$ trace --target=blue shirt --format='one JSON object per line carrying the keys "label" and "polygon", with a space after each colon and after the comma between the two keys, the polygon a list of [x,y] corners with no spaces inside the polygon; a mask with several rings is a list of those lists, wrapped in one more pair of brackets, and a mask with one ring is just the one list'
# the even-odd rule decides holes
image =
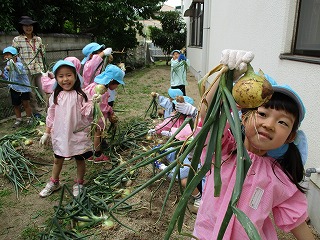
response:
{"label": "blue shirt", "polygon": [[166,118],[170,117],[171,112],[172,114],[173,109],[173,105],[172,100],[171,102],[169,98],[163,96],[159,96],[158,98],[159,102],[159,105],[164,108],[164,118]]}
{"label": "blue shirt", "polygon": [[[10,71],[9,71],[5,69],[4,72],[4,76],[7,81],[15,82],[18,83],[30,86],[30,82],[27,75],[24,67],[22,63],[21,62],[18,62],[14,63],[17,68],[18,70],[19,68],[20,73],[14,69],[10,69]],[[8,87],[18,92],[31,92],[31,88],[14,84],[9,84]]]}

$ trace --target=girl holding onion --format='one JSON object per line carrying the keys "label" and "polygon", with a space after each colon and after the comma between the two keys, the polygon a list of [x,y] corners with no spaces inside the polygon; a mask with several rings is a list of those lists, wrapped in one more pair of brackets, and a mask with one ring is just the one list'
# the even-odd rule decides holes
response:
{"label": "girl holding onion", "polygon": [[[52,140],[52,145],[54,153],[54,162],[52,170],[52,174],[50,180],[45,187],[39,194],[42,198],[50,195],[55,191],[60,190],[60,183],[59,178],[65,158],[70,157],[74,157],[77,167],[77,177],[73,189],[73,195],[77,197],[83,188],[85,171],[85,160],[92,156],[92,143],[89,132],[90,129],[85,127],[91,124],[93,102],[97,101],[97,98],[92,98],[85,93],[81,88],[81,82],[76,72],[76,68],[72,62],[60,60],[53,66],[53,71],[57,84],[49,100],[49,107],[47,112],[46,125],[46,131],[39,141],[42,146],[47,142],[50,135]],[[78,129],[83,129],[80,131],[75,131]]]}
{"label": "girl holding onion", "polygon": [[[306,222],[308,217],[305,190],[299,183],[303,180],[303,165],[302,156],[303,150],[296,146],[299,135],[298,129],[305,115],[305,108],[299,95],[287,85],[278,85],[272,81],[273,95],[269,101],[248,113],[246,109],[242,109],[242,123],[244,131],[244,145],[247,150],[252,163],[245,177],[240,197],[237,203],[237,208],[243,212],[251,221],[254,225],[262,239],[278,239],[276,231],[270,216],[273,213],[274,222],[279,228],[287,232],[291,232],[299,240],[315,239]],[[200,205],[196,220],[193,234],[199,239],[217,239],[221,227],[224,222],[224,217],[228,208],[234,187],[236,176],[236,144],[235,139],[227,122],[222,139],[221,179],[222,185],[219,197],[215,197],[213,193],[214,189],[214,172],[213,167],[207,174]],[[221,61],[239,76],[246,71],[247,65],[253,58],[253,54],[249,52],[233,50],[223,51]],[[222,239],[250,239],[235,215],[232,215]],[[180,110],[187,114],[192,114],[197,111],[186,104],[180,104]],[[209,105],[218,85],[219,79],[207,95],[206,99]],[[202,106],[200,113],[200,122],[197,127],[201,127],[206,114],[205,106]],[[205,147],[201,158],[203,163],[205,156]]]}
{"label": "girl holding onion", "polygon": [[[102,73],[95,77],[94,82],[89,85],[84,90],[89,93],[90,96],[94,97],[98,97],[100,104],[100,108],[103,115],[105,119],[108,118],[111,123],[116,123],[118,119],[115,115],[112,108],[108,103],[109,97],[109,93],[107,89],[114,90],[121,84],[125,84],[123,80],[125,73],[117,66],[112,64],[108,64],[105,69]],[[103,122],[99,121],[94,133],[94,137],[93,141],[94,147],[94,155],[87,160],[96,163],[100,163],[109,162],[109,157],[102,153],[101,149],[101,145],[104,128],[105,127]],[[98,87],[98,92],[96,91]]]}

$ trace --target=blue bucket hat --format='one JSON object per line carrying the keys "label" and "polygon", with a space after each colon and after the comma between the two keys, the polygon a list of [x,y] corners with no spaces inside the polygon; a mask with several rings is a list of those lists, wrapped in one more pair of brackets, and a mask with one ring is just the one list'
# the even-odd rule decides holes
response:
{"label": "blue bucket hat", "polygon": [[181,51],[176,49],[175,51],[174,49],[171,53],[172,56],[175,52],[178,52],[180,55]]}
{"label": "blue bucket hat", "polygon": [[[194,100],[190,97],[186,96],[183,96],[184,100],[184,102],[188,103],[192,105],[194,104]],[[175,104],[177,104],[177,101],[175,100],[171,101]]]}
{"label": "blue bucket hat", "polygon": [[112,80],[116,80],[120,84],[125,85],[124,81],[123,80],[125,73],[117,66],[112,64],[108,64],[110,65],[107,65],[104,71],[105,72],[103,72],[95,77],[94,82],[105,85],[109,84]]}
{"label": "blue bucket hat", "polygon": [[175,89],[169,88],[168,90],[168,94],[170,98],[174,99],[178,96],[183,96],[183,92],[179,89]]}
{"label": "blue bucket hat", "polygon": [[73,63],[65,60],[60,60],[56,62],[52,69],[52,71],[54,74],[55,75],[58,68],[62,66],[68,66],[72,67],[76,69]]}
{"label": "blue bucket hat", "polygon": [[11,46],[8,46],[10,47],[6,47],[3,51],[3,54],[8,53],[10,53],[14,56],[18,54],[18,53],[17,49]]}
{"label": "blue bucket hat", "polygon": [[266,74],[265,75],[266,79],[270,82],[274,91],[274,92],[278,92],[286,95],[289,97],[297,104],[299,112],[299,126],[304,118],[306,111],[305,107],[301,99],[297,93],[288,85],[279,85],[273,78]]}
{"label": "blue bucket hat", "polygon": [[101,45],[95,42],[94,42],[87,44],[82,50],[82,52],[85,57],[81,62],[81,64],[85,64],[88,59],[89,59],[91,53],[92,54],[94,52],[99,50],[105,48],[105,45],[103,44]]}
{"label": "blue bucket hat", "polygon": [[286,85],[272,85],[274,92],[278,92],[284,94],[288,96],[297,104],[299,111],[299,126],[304,118],[305,114],[306,111],[303,103],[300,97],[299,96],[290,86]]}
{"label": "blue bucket hat", "polygon": [[[286,85],[278,85],[276,81],[271,77],[269,75],[265,74],[266,79],[270,82],[274,91],[274,92],[278,92],[286,95],[289,97],[297,104],[299,112],[299,126],[304,118],[306,111],[305,107],[300,97],[299,96],[290,86]],[[297,147],[300,153],[302,160],[303,165],[306,163],[307,159],[308,146],[307,139],[305,134],[302,130],[298,130],[297,133],[294,143]],[[267,151],[268,156],[270,156],[276,159],[281,157],[285,154],[288,149],[289,145],[287,144],[283,144],[283,145],[276,149]]]}

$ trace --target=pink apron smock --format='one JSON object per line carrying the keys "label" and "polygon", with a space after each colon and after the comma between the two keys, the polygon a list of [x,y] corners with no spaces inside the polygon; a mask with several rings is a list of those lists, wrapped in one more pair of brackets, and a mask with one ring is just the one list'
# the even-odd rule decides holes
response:
{"label": "pink apron smock", "polygon": [[103,59],[97,54],[94,54],[91,59],[86,62],[83,68],[82,76],[83,78],[83,83],[82,88],[86,88],[89,84],[93,83],[94,79],[94,77],[100,74],[100,69],[101,71],[102,65],[99,67],[98,67],[101,62],[102,64]]}
{"label": "pink apron smock", "polygon": [[[246,176],[240,198],[238,202],[237,207],[245,213],[255,225],[262,239],[266,240],[277,239],[277,234],[269,214],[273,213],[274,221],[279,228],[287,232],[298,226],[306,220],[307,216],[307,202],[306,197],[289,179],[279,166],[274,164],[274,159],[270,157],[259,156],[248,151],[252,164]],[[202,240],[206,239],[211,240],[216,239],[231,197],[236,178],[236,154],[230,154],[237,147],[233,136],[230,131],[226,128],[223,139],[222,148],[222,162],[221,171],[222,185],[220,197],[214,197],[214,177],[213,169],[207,174],[201,202],[197,215],[193,235]],[[245,231],[239,221],[233,215],[228,225],[223,239],[228,240],[245,239],[249,239]],[[205,154],[204,150],[200,160],[204,161]]]}
{"label": "pink apron smock", "polygon": [[77,130],[89,125],[92,118],[92,101],[85,102],[85,99],[74,90],[71,91],[61,91],[58,96],[57,105],[53,103],[53,93],[49,99],[49,106],[47,114],[46,123],[47,127],[51,128],[51,135],[53,150],[55,154],[64,157],[68,157],[78,155],[92,150],[92,143],[89,132],[90,130],[90,126],[81,131],[74,133]]}

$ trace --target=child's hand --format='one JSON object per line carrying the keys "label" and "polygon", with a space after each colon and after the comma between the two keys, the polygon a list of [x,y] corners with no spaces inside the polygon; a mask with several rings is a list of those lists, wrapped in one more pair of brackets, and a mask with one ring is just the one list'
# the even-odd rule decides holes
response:
{"label": "child's hand", "polygon": [[53,73],[52,72],[48,72],[48,76],[50,79],[54,79],[55,77]]}
{"label": "child's hand", "polygon": [[49,77],[50,79],[54,79],[54,74],[52,72],[46,71],[48,72],[41,72],[42,77]]}
{"label": "child's hand", "polygon": [[148,129],[148,134],[151,135],[155,135],[156,133],[156,129],[150,129],[149,131]]}
{"label": "child's hand", "polygon": [[168,137],[172,136],[172,132],[168,131],[164,131],[166,130],[162,131],[161,132],[162,137],[163,136],[167,136]]}
{"label": "child's hand", "polygon": [[182,61],[182,60],[186,61],[186,58],[184,54],[180,54],[178,60],[178,61]]}
{"label": "child's hand", "polygon": [[111,114],[113,115],[110,115],[109,120],[111,123],[117,123],[118,122],[118,118],[115,114]]}
{"label": "child's hand", "polygon": [[159,97],[159,94],[155,92],[151,92],[151,96],[154,97],[152,98]]}
{"label": "child's hand", "polygon": [[177,102],[175,105],[175,107],[176,111],[177,111],[183,114],[188,115],[193,115],[195,113],[196,109],[197,108],[193,106],[189,103],[183,102],[184,103]]}
{"label": "child's hand", "polygon": [[48,72],[42,72],[41,70],[41,77],[48,77]]}
{"label": "child's hand", "polygon": [[101,95],[99,94],[94,94],[92,100],[94,103],[100,103],[101,101]]}
{"label": "child's hand", "polygon": [[48,141],[48,139],[50,135],[49,133],[44,133],[42,137],[40,138],[39,145],[43,145],[47,143]]}
{"label": "child's hand", "polygon": [[247,68],[247,64],[251,62],[253,60],[254,56],[254,54],[250,51],[238,50],[226,49],[222,51],[222,55],[220,60],[220,64],[221,63],[227,66],[231,70],[235,69],[234,70],[238,71],[239,76],[240,75],[245,72],[246,72]]}
{"label": "child's hand", "polygon": [[104,56],[107,56],[111,55],[112,51],[112,48],[107,48],[103,50]]}

